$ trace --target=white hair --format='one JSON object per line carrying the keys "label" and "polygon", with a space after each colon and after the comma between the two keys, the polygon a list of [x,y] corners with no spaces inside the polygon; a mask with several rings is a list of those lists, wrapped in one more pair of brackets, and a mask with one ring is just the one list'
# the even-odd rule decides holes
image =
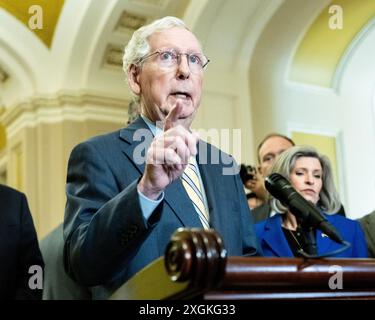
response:
{"label": "white hair", "polygon": [[153,34],[167,29],[176,28],[183,28],[189,30],[185,24],[181,19],[174,17],[169,16],[156,20],[150,24],[143,26],[137,30],[133,33],[132,37],[126,46],[124,50],[123,61],[123,70],[127,76],[131,65],[137,65],[143,57],[150,53],[150,47],[148,41],[149,37]]}

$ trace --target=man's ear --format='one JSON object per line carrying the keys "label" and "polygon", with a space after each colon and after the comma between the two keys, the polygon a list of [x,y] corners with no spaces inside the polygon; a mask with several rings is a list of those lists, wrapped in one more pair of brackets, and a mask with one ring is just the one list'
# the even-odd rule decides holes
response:
{"label": "man's ear", "polygon": [[135,66],[137,65],[132,64],[129,68],[128,77],[128,81],[132,92],[137,95],[140,95],[141,91],[141,89],[139,81],[139,67]]}

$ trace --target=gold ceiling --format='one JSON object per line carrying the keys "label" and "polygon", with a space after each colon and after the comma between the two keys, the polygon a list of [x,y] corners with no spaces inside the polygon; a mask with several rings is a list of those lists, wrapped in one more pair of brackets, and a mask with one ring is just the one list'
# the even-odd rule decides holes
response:
{"label": "gold ceiling", "polygon": [[[31,0],[0,0],[0,8],[4,9],[15,17],[40,39],[48,48],[50,48],[57,23],[65,0],[37,0],[39,1]],[[29,26],[37,20],[34,19],[42,17],[42,29],[33,29]],[[31,6],[36,5],[40,6],[40,11],[37,11]]]}

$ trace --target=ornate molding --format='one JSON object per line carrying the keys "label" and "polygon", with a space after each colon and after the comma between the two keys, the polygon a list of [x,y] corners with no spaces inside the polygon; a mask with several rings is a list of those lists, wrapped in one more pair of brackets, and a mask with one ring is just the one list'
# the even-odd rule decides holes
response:
{"label": "ornate molding", "polygon": [[144,5],[146,6],[150,6],[157,7],[165,8],[169,0],[130,0],[130,2],[131,2]]}
{"label": "ornate molding", "polygon": [[122,58],[123,60],[123,47],[119,46],[120,45],[109,44],[106,49],[105,51],[104,58],[104,65],[105,67],[109,67],[122,68],[123,63]]}
{"label": "ornate molding", "polygon": [[165,268],[172,281],[179,282],[189,281],[193,287],[213,288],[218,286],[225,272],[225,268],[227,259],[227,251],[224,246],[223,241],[219,234],[213,229],[206,230],[194,228],[190,229],[184,228],[179,228],[172,236],[170,241],[167,246],[164,254],[165,260]]}
{"label": "ornate molding", "polygon": [[116,31],[123,33],[125,33],[130,35],[136,30],[142,26],[145,25],[148,19],[146,16],[140,14],[132,13],[128,11],[123,11],[122,15],[121,15],[116,27],[115,30]]}
{"label": "ornate molding", "polygon": [[5,83],[9,78],[9,74],[0,66],[0,84],[3,83]]}
{"label": "ornate molding", "polygon": [[0,116],[0,121],[7,129],[8,136],[11,136],[23,127],[33,127],[41,123],[53,123],[65,121],[82,121],[92,120],[125,124],[127,116],[128,99],[109,96],[102,94],[87,92],[73,92],[63,91],[54,95],[46,96],[35,96],[12,107],[6,109]]}

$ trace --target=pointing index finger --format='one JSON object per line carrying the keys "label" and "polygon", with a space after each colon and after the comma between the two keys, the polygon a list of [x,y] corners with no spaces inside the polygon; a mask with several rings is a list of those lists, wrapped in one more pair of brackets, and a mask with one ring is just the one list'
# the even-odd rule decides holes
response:
{"label": "pointing index finger", "polygon": [[164,130],[165,131],[169,130],[171,128],[175,127],[178,119],[181,112],[182,107],[178,104],[176,104],[170,111],[165,119]]}

